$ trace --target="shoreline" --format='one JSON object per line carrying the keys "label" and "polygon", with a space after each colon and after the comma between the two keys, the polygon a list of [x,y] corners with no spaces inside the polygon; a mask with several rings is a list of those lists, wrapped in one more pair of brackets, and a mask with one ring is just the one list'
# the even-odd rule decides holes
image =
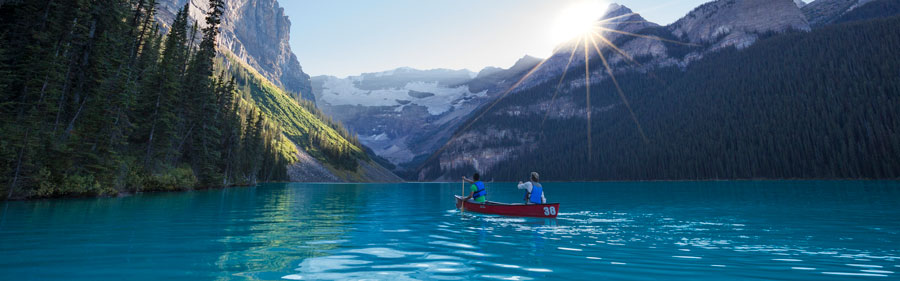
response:
{"label": "shoreline", "polygon": [[[191,189],[171,190],[158,190],[135,192],[122,192],[115,195],[81,196],[37,197],[27,198],[2,199],[3,202],[57,200],[74,199],[115,198],[129,197],[139,194],[172,193],[176,193],[196,191],[205,191],[235,188],[239,188],[256,187],[262,184],[279,183],[283,183],[326,184],[403,184],[414,183],[418,184],[429,183],[439,184],[446,183],[454,184],[458,182],[436,181],[413,181],[391,182],[304,182],[279,181],[274,181],[270,182],[262,182],[255,185],[236,185],[220,187],[195,188]],[[799,182],[804,181],[814,182],[817,181],[838,181],[848,182],[852,181],[875,182],[881,181],[890,182],[900,182],[900,178],[892,179],[875,179],[863,178],[859,179],[847,178],[837,178],[833,179],[813,178],[808,179],[800,178],[779,179],[763,178],[757,178],[755,179],[710,179],[688,180],[605,180],[583,181],[541,181],[545,183],[638,183],[642,182],[663,183],[667,182],[672,183],[707,182],[762,182],[785,181]],[[493,181],[487,183],[504,183],[515,184],[515,181]]]}
{"label": "shoreline", "polygon": [[71,199],[83,199],[106,198],[120,198],[133,196],[138,194],[173,193],[178,193],[196,191],[203,191],[223,189],[234,188],[239,188],[254,187],[260,184],[269,183],[288,183],[286,182],[273,181],[275,182],[265,182],[254,185],[237,185],[214,187],[168,190],[152,190],[136,192],[125,191],[112,195],[98,195],[92,196],[88,195],[72,196],[41,197],[31,197],[7,199],[5,198],[0,201],[8,202],[17,201],[37,201],[48,200]]}

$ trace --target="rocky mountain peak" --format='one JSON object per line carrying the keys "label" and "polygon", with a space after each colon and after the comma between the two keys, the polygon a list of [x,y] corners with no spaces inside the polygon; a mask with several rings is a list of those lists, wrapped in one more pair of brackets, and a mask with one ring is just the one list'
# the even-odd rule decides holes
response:
{"label": "rocky mountain peak", "polygon": [[[225,9],[218,42],[220,50],[227,50],[244,63],[248,64],[265,77],[274,83],[295,94],[297,98],[314,100],[308,75],[304,73],[296,56],[292,51],[289,44],[291,23],[277,0],[225,0]],[[158,16],[162,23],[171,23],[177,10],[189,3],[191,19],[203,25],[208,4],[208,0],[160,0],[158,4]]]}
{"label": "rocky mountain peak", "polygon": [[635,31],[652,26],[659,26],[656,24],[648,21],[639,14],[634,12],[626,6],[614,3],[610,4],[606,12],[598,21],[605,27],[614,27],[620,30],[631,30]]}
{"label": "rocky mountain peak", "polygon": [[670,26],[674,35],[681,38],[686,38],[689,42],[705,45],[712,45],[712,50],[731,46],[742,48],[749,46],[757,39],[759,34],[771,32],[783,32],[789,30],[810,30],[810,26],[799,7],[792,0],[718,0],[697,7],[687,15]]}
{"label": "rocky mountain peak", "polygon": [[602,18],[610,18],[611,16],[620,15],[631,13],[634,12],[625,6],[617,3],[611,3],[607,8],[606,13]]}
{"label": "rocky mountain peak", "polygon": [[[598,20],[597,25],[600,27],[631,33],[635,33],[646,28],[658,26],[657,24],[648,21],[639,14],[634,12],[626,6],[614,3],[610,4],[605,14]],[[618,38],[625,35],[621,33],[609,31],[603,32],[604,37],[611,41],[615,41]]]}
{"label": "rocky mountain peak", "polygon": [[[632,33],[636,32],[648,27],[659,26],[656,24],[648,21],[639,14],[634,12],[626,6],[615,3],[611,3],[607,8],[596,20],[595,25],[598,28],[603,28]],[[557,52],[568,54],[567,50],[581,43],[580,38],[572,38],[572,40],[563,43],[556,47]],[[623,34],[614,32],[605,31],[600,31],[608,40],[613,41],[619,37],[623,36]]]}
{"label": "rocky mountain peak", "polygon": [[510,67],[510,70],[522,70],[529,69],[540,62],[542,59],[528,55],[526,55],[516,61],[512,67]]}

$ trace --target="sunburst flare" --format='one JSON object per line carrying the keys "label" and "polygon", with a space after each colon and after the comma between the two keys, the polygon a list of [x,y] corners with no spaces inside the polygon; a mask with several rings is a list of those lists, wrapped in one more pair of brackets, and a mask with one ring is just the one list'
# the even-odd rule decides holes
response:
{"label": "sunburst flare", "polygon": [[[590,98],[591,78],[590,59],[593,55],[591,49],[596,52],[601,61],[606,73],[613,84],[619,97],[626,108],[638,132],[645,143],[650,142],[637,116],[617,80],[612,67],[603,52],[604,47],[610,49],[624,58],[629,63],[638,67],[643,66],[636,59],[618,46],[604,34],[611,33],[695,47],[700,45],[662,38],[655,36],[634,33],[616,29],[620,24],[633,24],[648,23],[648,21],[640,20],[627,20],[630,16],[640,15],[636,13],[627,13],[617,16],[593,21],[588,28],[580,29],[580,34],[569,40],[572,44],[568,60],[558,81],[549,105],[540,125],[540,134],[543,135],[543,128],[556,99],[560,92],[565,78],[579,48],[582,47],[585,66],[585,90],[587,130],[587,143],[588,161],[592,163],[592,115]],[[420,170],[435,157],[445,151],[450,144],[477,122],[488,112],[531,77],[536,72],[549,60],[554,58],[565,49],[559,48],[554,51],[552,55],[542,60],[526,73],[486,107],[482,108],[477,116],[473,118],[453,134],[448,141],[427,159],[419,168]],[[648,72],[654,78],[663,84],[660,79]]]}

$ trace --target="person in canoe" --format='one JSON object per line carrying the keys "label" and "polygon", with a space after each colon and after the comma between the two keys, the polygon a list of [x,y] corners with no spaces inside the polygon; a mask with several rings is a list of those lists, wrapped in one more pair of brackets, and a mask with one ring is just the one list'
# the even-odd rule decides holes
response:
{"label": "person in canoe", "polygon": [[463,175],[462,180],[468,183],[471,183],[470,190],[470,195],[464,199],[468,200],[472,199],[475,202],[484,203],[486,200],[486,191],[484,183],[480,180],[480,176],[478,173],[474,173],[472,179],[469,179],[464,176]]}
{"label": "person in canoe", "polygon": [[545,198],[542,186],[539,182],[539,174],[536,172],[531,172],[530,181],[524,183],[520,181],[518,185],[518,189],[524,189],[527,191],[524,199],[527,204],[542,204],[546,203],[546,198]]}

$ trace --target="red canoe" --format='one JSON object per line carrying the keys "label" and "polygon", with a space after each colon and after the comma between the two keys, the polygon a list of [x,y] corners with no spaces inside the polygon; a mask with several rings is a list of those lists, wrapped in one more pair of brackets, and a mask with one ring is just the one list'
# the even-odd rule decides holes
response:
{"label": "red canoe", "polygon": [[484,203],[480,203],[468,201],[463,201],[463,197],[456,195],[456,208],[458,209],[464,203],[464,212],[471,212],[509,216],[531,217],[550,218],[556,218],[559,211],[559,203],[537,204],[511,204],[488,201]]}

